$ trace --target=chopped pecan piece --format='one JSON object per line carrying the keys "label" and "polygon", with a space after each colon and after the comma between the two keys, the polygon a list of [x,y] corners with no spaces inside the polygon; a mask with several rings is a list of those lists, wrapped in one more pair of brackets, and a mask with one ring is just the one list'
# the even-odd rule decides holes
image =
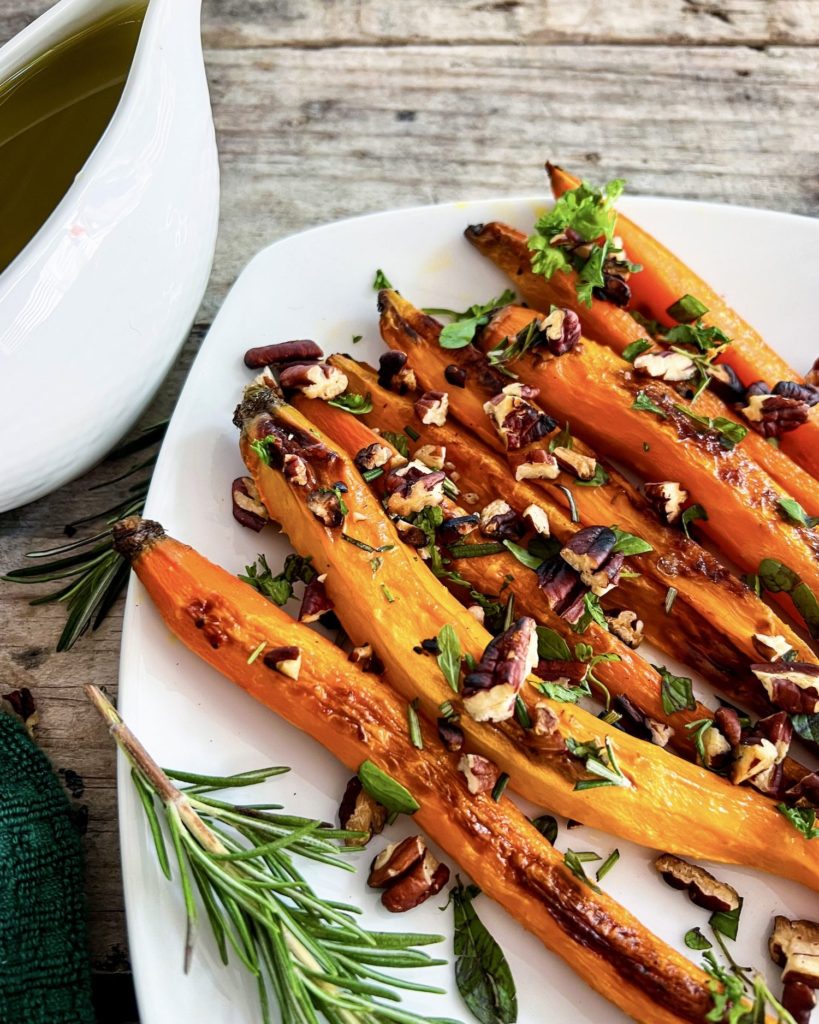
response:
{"label": "chopped pecan piece", "polygon": [[696,365],[689,357],[681,353],[670,351],[649,351],[638,356],[634,360],[633,365],[636,372],[641,375],[670,382],[681,382],[691,380],[697,373]]}
{"label": "chopped pecan piece", "polygon": [[601,596],[610,591],[617,582],[624,562],[624,554],[611,552],[616,543],[616,536],[612,530],[606,527],[596,526],[582,529],[572,536],[560,552],[560,557],[579,573],[581,582],[597,596]]}
{"label": "chopped pecan piece", "polygon": [[443,485],[447,475],[442,471],[430,471],[421,462],[413,461],[407,465],[391,472],[385,479],[385,488],[388,494],[386,510],[391,514],[404,518],[410,518],[424,508],[442,505],[444,497]]}
{"label": "chopped pecan piece", "polygon": [[549,314],[539,323],[539,329],[545,336],[548,349],[553,355],[558,356],[565,354],[575,347],[581,338],[581,326],[580,319],[574,311],[566,308],[554,307]]}
{"label": "chopped pecan piece", "polygon": [[533,503],[529,505],[524,509],[523,518],[536,533],[545,537],[550,537],[550,525],[548,515],[542,507]]}
{"label": "chopped pecan piece", "polygon": [[730,404],[744,401],[746,393],[745,389],[735,371],[725,363],[710,363],[707,367],[707,372],[711,380],[711,389],[721,398]]}
{"label": "chopped pecan piece", "polygon": [[774,706],[790,713],[815,714],[819,709],[819,666],[805,663],[793,663],[777,662],[772,664],[759,664],[751,665],[751,670],[763,686],[771,702]]}
{"label": "chopped pecan piece", "polygon": [[296,486],[307,486],[309,482],[312,482],[312,474],[310,474],[307,464],[302,457],[293,453],[286,453],[283,458],[283,473],[288,482]]}
{"label": "chopped pecan piece", "polygon": [[468,513],[463,509],[452,505],[444,510],[442,523],[440,529],[448,543],[454,537],[464,537],[472,533],[479,526],[480,516],[476,513]]}
{"label": "chopped pecan piece", "polygon": [[420,836],[410,836],[401,841],[389,845],[376,856],[372,862],[367,883],[370,888],[385,888],[411,870],[421,859],[424,855],[426,848],[424,841]]}
{"label": "chopped pecan piece", "polygon": [[728,763],[733,753],[733,746],[718,728],[712,725],[705,730],[701,738],[703,753],[701,758],[703,766],[712,770],[718,770]]}
{"label": "chopped pecan piece", "polygon": [[525,525],[515,511],[503,499],[497,499],[482,509],[480,513],[480,525],[481,533],[494,539],[520,539],[525,531]]}
{"label": "chopped pecan piece", "polygon": [[360,471],[365,472],[386,466],[392,457],[392,450],[385,445],[375,442],[357,452],[354,459],[354,463]]}
{"label": "chopped pecan piece", "polygon": [[585,604],[584,598],[588,590],[581,581],[578,573],[567,565],[558,555],[539,566],[538,573],[538,583],[550,608],[567,621],[571,623],[578,621],[583,613]]}
{"label": "chopped pecan piece", "polygon": [[721,734],[732,748],[736,746],[740,742],[742,729],[738,713],[732,708],[726,706],[722,706],[714,712],[714,726]]}
{"label": "chopped pecan piece", "polygon": [[477,721],[505,721],[513,716],[517,694],[538,660],[536,624],[532,618],[522,616],[506,630],[491,641],[484,652],[476,668],[465,676],[463,688],[463,705],[469,715]]}
{"label": "chopped pecan piece", "polygon": [[291,679],[298,680],[302,661],[302,652],[297,646],[285,646],[271,649],[264,654],[263,661],[266,667],[270,668]]}
{"label": "chopped pecan piece", "polygon": [[561,468],[582,481],[591,480],[595,475],[597,468],[597,459],[566,447],[559,446],[554,448],[553,455]]}
{"label": "chopped pecan piece", "polygon": [[445,368],[444,377],[448,383],[456,387],[465,388],[467,379],[467,370],[454,364],[450,364]]}
{"label": "chopped pecan piece", "polygon": [[753,780],[773,767],[777,762],[777,751],[775,746],[765,738],[760,737],[747,740],[742,740],[735,751],[731,772],[731,781],[736,785]]}
{"label": "chopped pecan piece", "polygon": [[605,618],[609,629],[615,636],[632,649],[638,649],[644,638],[644,625],[635,612],[630,610],[621,610],[606,614]]}
{"label": "chopped pecan piece", "polygon": [[319,620],[321,616],[333,610],[334,606],[326,591],[324,580],[325,576],[316,576],[306,584],[298,617],[299,621],[305,623],[311,623]]}
{"label": "chopped pecan piece", "polygon": [[505,385],[501,392],[484,404],[484,410],[491,419],[498,433],[508,450],[513,451],[525,447],[554,430],[558,423],[527,400],[538,395],[538,390],[519,383]]}
{"label": "chopped pecan piece", "polygon": [[420,861],[403,877],[389,886],[382,894],[381,901],[385,909],[393,913],[405,912],[419,905],[440,891],[448,882],[450,874],[448,866],[437,861],[428,848]]}
{"label": "chopped pecan piece", "polygon": [[348,656],[348,661],[359,666],[362,671],[378,675],[383,673],[384,667],[382,662],[375,653],[371,644],[367,643],[366,644],[355,646]]}
{"label": "chopped pecan piece", "polygon": [[252,477],[241,477],[235,479],[232,484],[232,509],[234,518],[241,525],[258,532],[271,520],[261,500]]}
{"label": "chopped pecan piece", "polygon": [[780,635],[770,635],[758,633],[753,635],[753,642],[755,647],[761,656],[766,657],[768,661],[775,662],[783,659],[791,653],[792,649],[786,639]]}
{"label": "chopped pecan piece", "polygon": [[663,854],[655,860],[655,868],[672,888],[683,890],[687,890],[689,897],[694,904],[712,912],[729,912],[737,909],[740,902],[738,894],[730,885],[719,881],[705,869],[668,854]]}
{"label": "chopped pecan piece", "polygon": [[531,710],[531,733],[536,739],[536,747],[540,750],[556,753],[562,753],[566,748],[565,740],[559,728],[559,718],[546,702],[538,701]]}
{"label": "chopped pecan piece", "polygon": [[618,724],[628,734],[655,744],[665,748],[674,734],[674,729],[666,724],[655,720],[641,711],[626,694],[616,696],[612,703],[612,708],[622,716]]}
{"label": "chopped pecan piece", "polygon": [[451,752],[459,752],[463,747],[465,739],[463,731],[460,727],[451,720],[446,718],[437,718],[437,727],[438,735],[444,747]]}
{"label": "chopped pecan piece", "polygon": [[785,795],[790,803],[794,803],[798,806],[819,807],[819,772],[810,772],[804,776],[797,783],[787,790]]}
{"label": "chopped pecan piece", "polygon": [[773,390],[773,394],[803,402],[811,407],[819,403],[819,387],[806,384],[801,384],[791,381],[784,381],[776,384]]}
{"label": "chopped pecan piece", "polygon": [[515,480],[520,481],[534,479],[554,479],[559,476],[560,470],[557,460],[553,455],[544,449],[534,449],[527,452],[524,459],[515,466]]}
{"label": "chopped pecan piece", "polygon": [[485,613],[484,609],[481,605],[475,604],[467,607],[467,612],[473,616],[482,626],[485,622]]}
{"label": "chopped pecan piece", "polygon": [[469,792],[476,795],[492,791],[500,776],[500,771],[495,764],[485,757],[475,754],[463,754],[458,763],[458,768],[465,777]]}
{"label": "chopped pecan piece", "polygon": [[415,391],[417,386],[416,378],[413,370],[406,366],[408,358],[407,353],[397,350],[391,350],[382,354],[379,359],[379,368],[377,381],[380,387],[394,391],[400,394],[405,394],[409,391]]}
{"label": "chopped pecan piece", "polygon": [[449,395],[445,392],[430,391],[425,393],[413,404],[416,414],[424,425],[430,425],[443,426],[446,422],[449,400]]}
{"label": "chopped pecan piece", "polygon": [[251,348],[245,353],[244,362],[249,369],[260,369],[267,366],[280,365],[296,362],[301,363],[321,360],[323,356],[323,351],[314,341],[305,339],[288,341]]}
{"label": "chopped pecan piece", "polygon": [[755,425],[759,432],[765,437],[778,437],[787,432],[794,430],[807,421],[810,410],[809,404],[799,400],[770,394],[758,394],[750,395],[750,388],[747,404],[742,410],[746,418]]}
{"label": "chopped pecan piece", "polygon": [[307,398],[328,401],[343,393],[348,385],[348,377],[337,367],[322,363],[312,363],[310,364],[291,364],[282,369],[279,375],[279,381],[283,389],[300,391]]}
{"label": "chopped pecan piece", "polygon": [[404,519],[399,518],[395,520],[395,526],[403,542],[413,547],[422,548],[426,546],[427,542],[427,537],[423,530]]}
{"label": "chopped pecan piece", "polygon": [[688,492],[677,482],[671,481],[661,481],[644,483],[644,493],[661,518],[670,525],[676,523],[680,518],[683,507],[689,496]]}
{"label": "chopped pecan piece", "polygon": [[446,448],[442,446],[438,445],[427,444],[419,447],[414,454],[414,458],[419,461],[432,470],[442,470],[445,468],[446,456]]}
{"label": "chopped pecan piece", "polygon": [[353,776],[347,786],[339,810],[340,827],[345,830],[366,833],[361,838],[349,838],[344,841],[346,846],[365,846],[374,835],[382,832],[387,820],[387,810],[364,790],[358,776]]}
{"label": "chopped pecan piece", "polygon": [[807,920],[790,920],[782,916],[776,916],[769,942],[769,951],[772,961],[783,968],[782,979],[785,984],[799,982],[814,990],[819,986],[819,923]]}
{"label": "chopped pecan piece", "polygon": [[327,528],[336,528],[342,525],[344,518],[340,496],[335,490],[327,488],[322,488],[310,491],[306,503],[308,508]]}

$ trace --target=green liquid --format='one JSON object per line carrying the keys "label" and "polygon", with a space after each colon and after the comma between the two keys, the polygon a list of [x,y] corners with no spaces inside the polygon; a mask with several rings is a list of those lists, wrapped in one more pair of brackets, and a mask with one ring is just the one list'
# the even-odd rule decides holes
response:
{"label": "green liquid", "polygon": [[0,271],[4,270],[33,237],[68,190],[109,123],[119,101],[131,65],[148,0],[129,4],[77,32],[37,57],[0,85]]}

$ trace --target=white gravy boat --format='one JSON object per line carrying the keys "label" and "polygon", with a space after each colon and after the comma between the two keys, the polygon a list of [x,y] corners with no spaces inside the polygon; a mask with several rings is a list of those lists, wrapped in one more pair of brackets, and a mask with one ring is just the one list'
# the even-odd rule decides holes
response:
{"label": "white gravy boat", "polygon": [[[11,509],[44,495],[91,467],[137,420],[170,367],[190,329],[210,274],[218,221],[219,184],[217,155],[201,46],[199,18],[201,0],[150,0],[130,73],[114,117],[65,196],[33,238],[0,276],[0,511]],[[62,0],[0,50],[0,81],[61,40],[124,5],[122,0]]]}

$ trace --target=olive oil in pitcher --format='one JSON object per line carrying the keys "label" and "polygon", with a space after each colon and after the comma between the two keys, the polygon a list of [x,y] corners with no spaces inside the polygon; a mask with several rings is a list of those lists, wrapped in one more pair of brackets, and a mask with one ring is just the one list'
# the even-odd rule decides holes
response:
{"label": "olive oil in pitcher", "polygon": [[0,271],[4,270],[32,238],[62,199],[104,132],[118,104],[133,58],[148,0],[127,4],[69,36],[31,61],[0,84]]}

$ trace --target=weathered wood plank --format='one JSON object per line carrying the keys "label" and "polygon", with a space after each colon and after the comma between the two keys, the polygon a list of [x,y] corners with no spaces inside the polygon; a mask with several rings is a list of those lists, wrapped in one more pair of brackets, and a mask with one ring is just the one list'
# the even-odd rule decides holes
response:
{"label": "weathered wood plank", "polygon": [[[648,0],[614,3],[604,0],[579,0],[573,3],[549,0],[403,0],[401,5],[374,0],[204,0],[203,29],[207,46],[218,47],[381,45],[435,44],[554,43],[575,45],[586,42],[603,43],[698,45],[803,45],[819,43],[819,0],[666,0],[658,3]],[[0,38],[10,38],[50,5],[47,0],[4,0],[0,7]]]}

